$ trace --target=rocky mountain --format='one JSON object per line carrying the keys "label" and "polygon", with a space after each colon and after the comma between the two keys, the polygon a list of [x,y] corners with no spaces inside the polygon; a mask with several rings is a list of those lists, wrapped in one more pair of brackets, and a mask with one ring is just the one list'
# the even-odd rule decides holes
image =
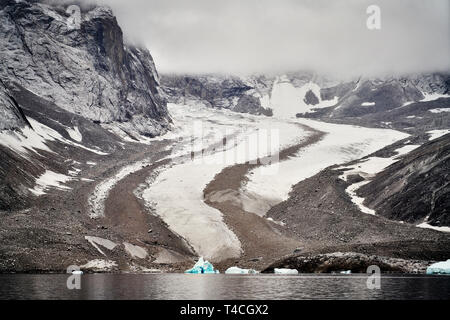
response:
{"label": "rocky mountain", "polygon": [[[349,196],[348,189],[359,177],[342,181],[343,168],[331,167],[295,185],[288,200],[273,207],[262,217],[233,210],[223,223],[235,226],[246,251],[245,262],[262,266],[270,250],[270,260],[303,244],[321,257],[310,260],[316,265],[333,258],[326,255],[338,244],[343,251],[394,256],[398,258],[436,259],[448,254],[448,234],[434,230],[418,229],[417,224],[428,223],[434,226],[448,226],[448,135],[429,143],[426,131],[450,128],[449,107],[449,74],[436,74],[378,79],[364,78],[344,81],[307,72],[294,72],[282,75],[233,76],[229,75],[162,75],[160,80],[150,53],[145,49],[127,42],[111,10],[99,5],[69,6],[53,1],[0,0],[0,181],[0,272],[62,271],[74,263],[89,270],[147,272],[154,270],[183,271],[198,254],[192,241],[182,232],[192,228],[190,219],[179,232],[157,211],[156,202],[145,200],[143,195],[162,173],[177,166],[176,146],[191,139],[188,127],[194,119],[209,120],[212,132],[216,125],[216,114],[200,106],[169,106],[175,121],[173,127],[166,103],[193,104],[262,116],[260,118],[219,112],[226,124],[245,120],[257,124],[262,118],[268,126],[273,123],[269,117],[276,117],[279,124],[301,116],[325,121],[398,129],[410,133],[409,142],[402,141],[390,150],[380,151],[383,156],[391,157],[390,152],[416,144],[424,144],[372,178],[359,192],[366,205],[376,211],[378,216],[364,214]],[[238,166],[233,176],[218,172],[217,188],[231,184],[238,191],[247,168]],[[175,180],[164,189],[176,195],[188,191],[177,173]],[[202,190],[192,193],[196,203],[210,207]],[[345,266],[347,259],[371,262],[372,258],[359,255],[333,262]],[[314,144],[327,134],[319,129],[308,143]],[[228,140],[221,137],[216,141],[211,140],[212,152]],[[284,155],[296,152],[299,145],[281,151]],[[155,137],[173,128],[173,132],[161,138]],[[194,206],[185,212],[196,214]],[[296,262],[309,265],[309,259]],[[234,257],[224,265],[236,262]],[[238,122],[236,128],[247,126]],[[402,220],[413,224],[389,220]]]}
{"label": "rocky mountain", "polygon": [[320,94],[323,100],[337,99],[336,104],[326,108],[317,109],[313,108],[310,112],[300,113],[296,116],[303,117],[316,118],[324,120],[383,127],[391,127],[411,132],[429,128],[445,128],[450,122],[448,110],[450,103],[450,74],[444,74],[436,73],[410,76],[406,77],[372,78],[361,78],[353,82],[341,83],[335,86],[321,89]]}
{"label": "rocky mountain", "polygon": [[450,133],[440,138],[431,141],[408,153],[400,160],[379,173],[367,184],[358,189],[358,194],[365,198],[365,204],[381,215],[390,219],[416,224],[425,223],[434,226],[450,226]]}
{"label": "rocky mountain", "polygon": [[209,107],[229,109],[238,112],[269,116],[273,113],[261,100],[271,87],[270,80],[263,76],[251,79],[240,78],[235,76],[217,75],[162,75],[161,82],[170,102],[175,103],[201,102]]}
{"label": "rocky mountain", "polygon": [[[342,80],[309,72],[293,72],[282,75],[257,75],[241,77],[235,77],[215,75],[162,75],[163,89],[168,95],[170,101],[176,103],[194,100],[215,108],[225,108],[240,112],[271,115],[282,117],[303,117],[323,120],[329,122],[347,123],[375,127],[387,127],[409,132],[424,131],[431,129],[447,128],[450,121],[450,73],[440,73],[378,78],[362,77],[352,80]],[[293,106],[292,101],[298,101]]]}
{"label": "rocky mountain", "polygon": [[[127,43],[113,14],[109,8],[93,5],[76,7],[53,1],[20,1],[0,0],[0,243],[0,272],[66,271],[67,266],[75,263],[99,271],[126,269],[135,271],[148,270],[154,260],[164,265],[193,258],[191,250],[179,236],[171,231],[159,217],[149,214],[133,193],[147,178],[148,172],[133,176],[135,180],[127,189],[115,188],[114,179],[125,176],[134,170],[150,170],[149,163],[156,162],[167,156],[168,141],[153,137],[169,130],[172,123],[151,55],[146,49]],[[108,218],[96,219],[91,218],[94,206],[100,213],[115,211]],[[117,203],[106,201],[110,192]]]}
{"label": "rocky mountain", "polygon": [[9,90],[4,83],[0,79],[0,130],[9,129],[19,128],[25,126],[27,123],[26,117],[23,113],[23,111]]}
{"label": "rocky mountain", "polygon": [[1,0],[0,5],[0,120],[0,200],[0,210],[23,209],[34,196],[31,192],[38,178],[48,171],[64,174],[71,170],[70,163],[73,153],[93,155],[104,154],[122,148],[122,139],[136,141],[143,136],[151,137],[166,132],[171,122],[154,63],[148,50],[126,43],[121,30],[110,8],[96,6],[82,7],[78,23],[70,20],[74,13],[61,4],[46,4],[40,1],[17,1]]}
{"label": "rocky mountain", "polygon": [[137,47],[124,42],[122,31],[110,9],[103,7],[93,7],[80,12],[79,21],[72,22],[74,13],[61,4],[52,6],[34,1],[30,2],[24,1],[2,0],[0,4],[0,40],[2,48],[0,55],[0,77],[4,83],[10,86],[16,84],[52,102],[67,111],[98,123],[107,123],[118,122],[123,130],[145,135],[152,136],[165,132],[170,121],[167,113],[166,104],[161,93],[158,76],[151,56],[147,49]]}

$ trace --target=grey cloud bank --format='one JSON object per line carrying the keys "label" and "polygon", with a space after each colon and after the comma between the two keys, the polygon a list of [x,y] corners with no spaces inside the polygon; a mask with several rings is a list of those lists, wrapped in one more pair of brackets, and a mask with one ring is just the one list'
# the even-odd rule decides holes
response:
{"label": "grey cloud bank", "polygon": [[[133,0],[129,1],[109,0],[99,1],[112,7],[127,37],[132,41],[144,43],[151,51],[160,72],[187,73],[265,73],[300,70],[310,70],[343,76],[397,74],[450,70],[449,0],[390,0],[376,1],[354,0],[339,1],[331,0],[231,0],[227,1],[209,0]],[[368,30],[366,26],[367,15],[366,10],[371,3],[381,7],[381,30]]]}

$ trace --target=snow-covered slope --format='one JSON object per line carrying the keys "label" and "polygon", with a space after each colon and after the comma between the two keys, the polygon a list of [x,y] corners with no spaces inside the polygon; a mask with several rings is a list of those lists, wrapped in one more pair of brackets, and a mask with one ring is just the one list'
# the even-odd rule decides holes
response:
{"label": "snow-covered slope", "polygon": [[181,103],[192,100],[214,108],[224,108],[239,112],[270,115],[283,118],[303,117],[323,120],[329,122],[346,123],[367,126],[400,129],[411,133],[425,129],[447,129],[450,125],[450,114],[444,111],[450,110],[450,73],[423,74],[378,78],[360,76],[354,79],[340,79],[308,72],[292,72],[280,75],[227,76],[219,75],[185,75],[181,76],[167,75],[162,76],[164,89],[172,102]]}
{"label": "snow-covered slope", "polygon": [[450,202],[450,133],[432,140],[406,154],[402,158],[386,168],[380,171],[367,183],[362,186],[358,191],[361,196],[365,198],[365,205],[375,210],[379,214],[388,218],[407,222],[426,227],[446,227],[450,226],[449,206]]}
{"label": "snow-covered slope", "polygon": [[24,207],[29,200],[33,200],[42,195],[48,187],[60,190],[62,185],[73,180],[65,177],[76,176],[79,172],[79,165],[71,166],[73,157],[100,158],[123,148],[123,142],[139,142],[168,131],[171,121],[167,111],[166,102],[160,89],[159,80],[151,55],[146,49],[127,44],[120,28],[111,10],[105,7],[91,5],[82,7],[80,22],[78,26],[71,25],[66,3],[39,1],[20,1],[6,0],[0,2],[0,203],[2,211]]}
{"label": "snow-covered slope", "polygon": [[301,113],[307,113],[314,109],[317,109],[331,107],[338,103],[338,97],[336,96],[329,100],[322,100],[319,85],[311,81],[299,87],[294,86],[287,76],[280,76],[275,80],[268,103],[273,111],[274,116],[282,118],[292,118]]}
{"label": "snow-covered slope", "polygon": [[367,128],[345,125],[339,125],[304,119],[298,121],[315,129],[326,133],[325,137],[320,141],[299,151],[297,155],[277,164],[277,176],[262,175],[260,170],[251,171],[247,176],[248,182],[241,189],[241,197],[245,210],[262,216],[273,206],[287,199],[293,185],[318,173],[322,170],[330,166],[358,159],[408,136],[407,134],[392,130]]}

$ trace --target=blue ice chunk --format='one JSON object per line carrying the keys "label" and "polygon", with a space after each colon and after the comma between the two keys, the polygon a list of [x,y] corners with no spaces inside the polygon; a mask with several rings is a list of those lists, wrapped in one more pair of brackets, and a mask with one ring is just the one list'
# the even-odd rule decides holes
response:
{"label": "blue ice chunk", "polygon": [[426,274],[450,274],[450,258],[449,260],[435,263],[429,266],[426,271]]}
{"label": "blue ice chunk", "polygon": [[194,274],[214,274],[219,273],[219,271],[214,269],[213,265],[208,261],[206,261],[201,257],[200,257],[196,264],[190,269],[185,271],[185,273]]}
{"label": "blue ice chunk", "polygon": [[225,271],[225,274],[254,274],[258,273],[256,270],[252,269],[242,269],[238,267],[234,266],[229,268]]}

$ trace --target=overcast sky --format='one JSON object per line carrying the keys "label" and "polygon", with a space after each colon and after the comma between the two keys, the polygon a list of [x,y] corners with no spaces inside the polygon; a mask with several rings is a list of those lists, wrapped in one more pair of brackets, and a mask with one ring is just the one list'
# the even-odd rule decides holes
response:
{"label": "overcast sky", "polygon": [[[304,69],[342,75],[401,73],[450,70],[449,0],[388,0],[382,1],[348,0],[117,0],[98,0],[111,5],[127,38],[146,44],[150,50],[160,72],[193,73],[215,72],[240,73],[279,72]],[[366,10],[371,3],[381,7],[381,30],[368,30],[366,26],[367,15]]]}

